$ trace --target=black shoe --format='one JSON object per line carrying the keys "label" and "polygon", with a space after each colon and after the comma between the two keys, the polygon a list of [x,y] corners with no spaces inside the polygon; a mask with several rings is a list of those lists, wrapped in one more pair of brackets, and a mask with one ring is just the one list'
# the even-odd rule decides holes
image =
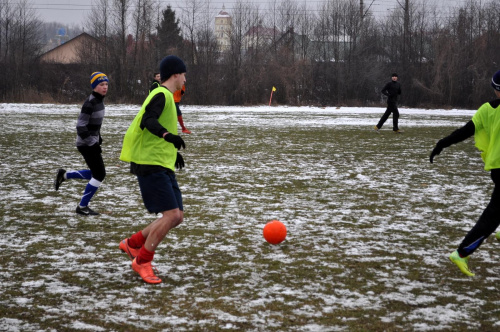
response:
{"label": "black shoe", "polygon": [[59,169],[55,179],[54,182],[54,187],[56,191],[58,190],[61,183],[65,181],[64,176],[66,172],[64,169]]}
{"label": "black shoe", "polygon": [[99,215],[99,213],[92,210],[87,206],[85,207],[80,208],[80,206],[77,206],[76,211],[77,214],[86,215]]}

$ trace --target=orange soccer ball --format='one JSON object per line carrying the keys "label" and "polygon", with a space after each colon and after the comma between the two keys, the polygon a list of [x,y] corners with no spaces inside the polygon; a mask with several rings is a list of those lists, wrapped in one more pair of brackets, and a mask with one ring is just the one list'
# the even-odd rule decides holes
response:
{"label": "orange soccer ball", "polygon": [[274,245],[278,244],[285,240],[287,234],[287,230],[285,225],[281,222],[277,220],[272,220],[265,225],[263,229],[263,235],[266,241]]}

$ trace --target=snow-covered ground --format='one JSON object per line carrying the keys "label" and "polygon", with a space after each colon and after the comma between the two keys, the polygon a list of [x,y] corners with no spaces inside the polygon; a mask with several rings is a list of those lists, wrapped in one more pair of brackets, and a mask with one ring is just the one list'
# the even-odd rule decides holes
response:
{"label": "snow-covered ground", "polygon": [[[0,331],[71,330],[94,331],[166,330],[179,331],[244,330],[254,331],[445,330],[500,330],[496,281],[500,272],[496,241],[486,242],[470,261],[476,278],[465,277],[447,258],[480,215],[489,199],[493,186],[471,139],[445,150],[431,166],[427,158],[436,141],[468,121],[475,111],[451,110],[400,109],[402,135],[392,134],[390,117],[379,135],[372,129],[385,109],[379,108],[250,107],[217,107],[183,106],[184,121],[193,134],[184,136],[187,148],[182,151],[187,167],[176,174],[184,196],[185,222],[169,234],[154,256],[163,284],[145,285],[131,270],[127,257],[118,250],[118,243],[155,218],[144,210],[135,178],[118,158],[124,133],[139,107],[135,105],[107,105],[102,134],[107,177],[90,206],[103,214],[94,218],[77,217],[74,212],[85,183],[65,181],[57,193],[51,187],[57,168],[77,169],[85,166],[74,146],[75,125],[80,105],[0,104],[0,222]],[[288,226],[287,240],[276,247],[265,243],[261,229],[270,219],[279,219]]]}

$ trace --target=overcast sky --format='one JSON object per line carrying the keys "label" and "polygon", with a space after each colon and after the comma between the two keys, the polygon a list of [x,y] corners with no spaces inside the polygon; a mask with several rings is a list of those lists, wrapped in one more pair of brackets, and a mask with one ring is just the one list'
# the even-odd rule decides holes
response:
{"label": "overcast sky", "polygon": [[[33,6],[41,20],[49,22],[59,22],[70,26],[75,24],[82,26],[92,6],[92,0],[31,0]],[[403,4],[405,0],[363,0],[366,7],[372,4],[370,9],[377,17],[386,14],[395,8]],[[470,0],[424,0],[429,4],[436,3],[439,8],[444,10],[456,7]],[[213,8],[220,8],[224,5],[230,14],[231,8],[238,0],[212,0],[209,5]],[[174,10],[180,10],[183,1],[175,0],[170,1],[164,0],[160,0],[164,7],[171,3]],[[268,0],[250,0],[251,3],[259,4],[259,8],[266,9],[270,1]],[[328,0],[304,0],[310,5],[319,4]],[[11,3],[16,3],[20,0],[11,0]],[[416,2],[421,2],[422,0],[409,0]],[[483,4],[490,0],[482,0]],[[275,1],[280,2],[280,0]]]}

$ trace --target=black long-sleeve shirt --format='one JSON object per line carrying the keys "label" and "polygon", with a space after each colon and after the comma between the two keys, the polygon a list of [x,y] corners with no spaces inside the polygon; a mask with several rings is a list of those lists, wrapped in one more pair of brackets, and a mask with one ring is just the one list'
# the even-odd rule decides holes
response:
{"label": "black long-sleeve shirt", "polygon": [[475,127],[474,123],[471,119],[462,127],[456,130],[446,137],[442,139],[438,142],[438,145],[443,148],[445,148],[465,140],[475,134]]}
{"label": "black long-sleeve shirt", "polygon": [[155,96],[154,96],[146,107],[145,112],[142,118],[140,127],[142,129],[146,128],[153,134],[163,139],[163,136],[167,131],[159,122],[158,120],[162,113],[164,109],[166,101],[164,93],[159,93]]}
{"label": "black long-sleeve shirt", "polygon": [[[440,140],[438,143],[439,147],[445,148],[465,140],[475,134],[475,127],[474,123],[471,119],[462,127],[456,130],[446,137]],[[500,98],[489,102],[492,108],[496,108],[500,106]]]}
{"label": "black long-sleeve shirt", "polygon": [[[147,129],[153,134],[157,136],[162,139],[164,133],[168,132],[166,128],[161,125],[158,120],[162,113],[164,109],[166,101],[164,93],[159,93],[153,97],[145,109],[145,112],[142,118],[140,126],[141,129]],[[147,165],[137,164],[131,161],[130,173],[141,176],[146,176],[158,172],[171,172],[171,170],[158,165]]]}
{"label": "black long-sleeve shirt", "polygon": [[387,83],[381,91],[381,93],[387,96],[388,98],[387,102],[389,103],[393,103],[397,102],[398,98],[398,95],[401,95],[401,84],[396,81],[392,81]]}

